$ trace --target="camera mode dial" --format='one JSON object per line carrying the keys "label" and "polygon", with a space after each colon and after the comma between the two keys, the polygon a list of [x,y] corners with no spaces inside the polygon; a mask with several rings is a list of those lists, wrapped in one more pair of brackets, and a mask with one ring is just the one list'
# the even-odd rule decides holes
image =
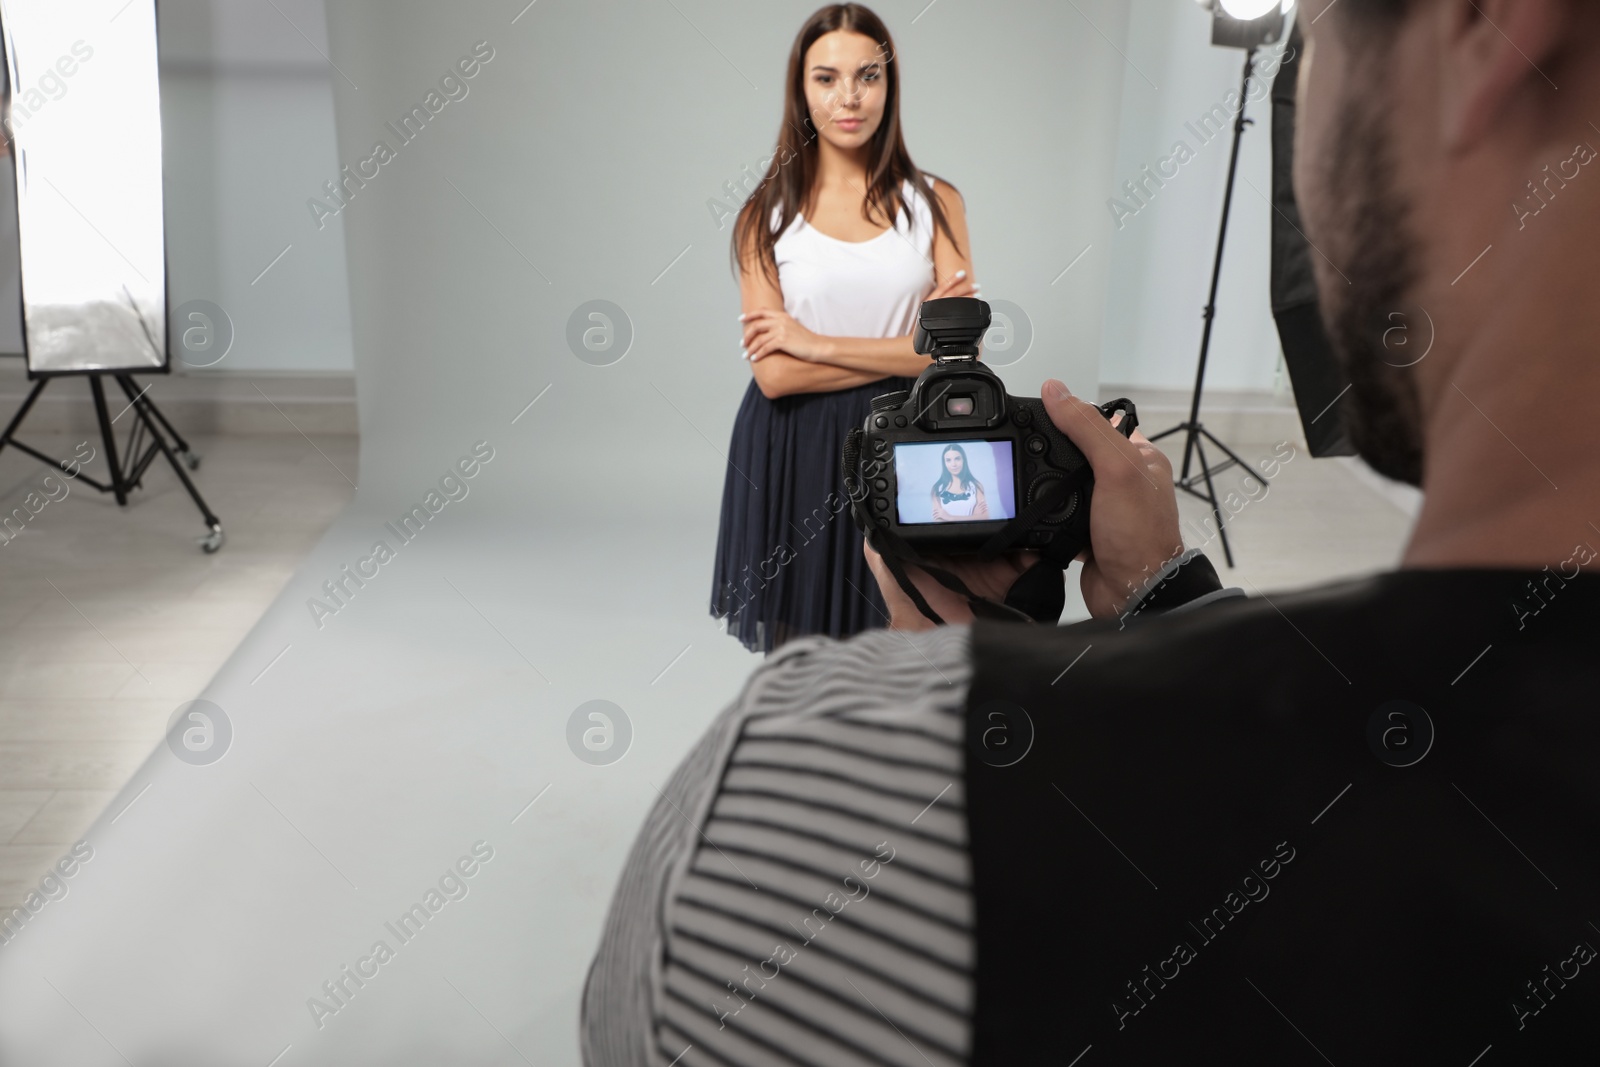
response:
{"label": "camera mode dial", "polygon": [[[1040,519],[1041,523],[1049,525],[1060,525],[1072,517],[1079,505],[1080,495],[1079,491],[1072,491],[1057,506]],[[1058,483],[1064,480],[1064,475],[1055,471],[1048,471],[1037,476],[1030,484],[1027,491],[1027,502],[1030,507],[1045,491],[1053,483]]]}

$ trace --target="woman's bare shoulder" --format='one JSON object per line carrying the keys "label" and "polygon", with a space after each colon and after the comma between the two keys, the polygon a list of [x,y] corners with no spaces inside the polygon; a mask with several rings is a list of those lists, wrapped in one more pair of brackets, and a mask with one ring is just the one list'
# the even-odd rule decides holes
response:
{"label": "woman's bare shoulder", "polygon": [[941,207],[948,213],[953,214],[957,213],[964,214],[964,199],[959,191],[952,185],[942,179],[929,176],[928,181],[934,194],[938,199]]}

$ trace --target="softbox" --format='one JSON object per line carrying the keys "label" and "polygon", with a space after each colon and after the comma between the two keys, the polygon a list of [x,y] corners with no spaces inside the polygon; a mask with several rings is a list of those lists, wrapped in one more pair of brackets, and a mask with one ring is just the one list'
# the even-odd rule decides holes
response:
{"label": "softbox", "polygon": [[161,132],[155,0],[65,3],[60,0],[0,0],[0,30],[8,92],[3,115],[14,167],[21,277],[22,335],[30,376],[168,370]]}

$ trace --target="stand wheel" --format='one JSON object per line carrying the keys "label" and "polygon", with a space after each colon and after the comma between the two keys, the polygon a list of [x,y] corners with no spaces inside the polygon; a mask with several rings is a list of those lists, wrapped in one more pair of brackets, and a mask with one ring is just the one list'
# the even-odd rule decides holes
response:
{"label": "stand wheel", "polygon": [[183,454],[184,461],[189,470],[193,471],[199,469],[201,464],[202,458],[199,454],[193,452],[185,451]]}
{"label": "stand wheel", "polygon": [[208,554],[215,553],[224,544],[225,536],[222,526],[219,524],[215,524],[210,527],[209,533],[197,539],[204,552]]}

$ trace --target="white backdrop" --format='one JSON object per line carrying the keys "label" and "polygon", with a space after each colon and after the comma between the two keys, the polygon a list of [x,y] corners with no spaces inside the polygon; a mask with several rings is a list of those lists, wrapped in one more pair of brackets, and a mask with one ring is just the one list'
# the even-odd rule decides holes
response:
{"label": "white backdrop", "polygon": [[336,176],[332,82],[341,76],[327,64],[327,23],[322,0],[160,0],[159,15],[171,308],[175,311],[191,300],[206,300],[222,308],[232,320],[235,342],[223,360],[202,370],[185,364],[176,348],[173,361],[177,373],[304,373],[349,375],[352,371],[350,314],[342,221],[336,216],[318,227],[305,203]]}

